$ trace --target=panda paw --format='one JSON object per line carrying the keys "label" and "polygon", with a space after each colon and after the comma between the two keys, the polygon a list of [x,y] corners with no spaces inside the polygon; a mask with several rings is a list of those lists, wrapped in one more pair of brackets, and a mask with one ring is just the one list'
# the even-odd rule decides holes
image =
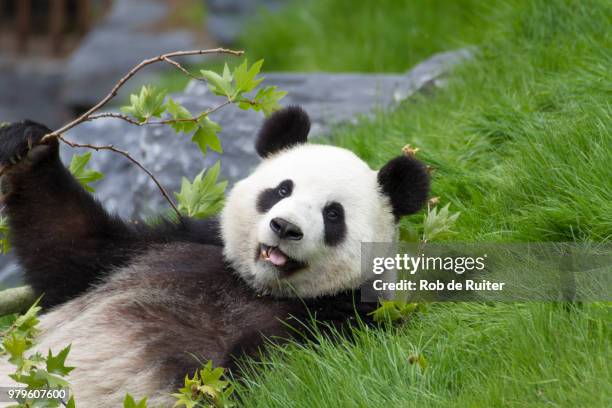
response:
{"label": "panda paw", "polygon": [[58,141],[54,139],[44,144],[40,143],[41,139],[47,134],[52,132],[46,126],[30,121],[25,121],[11,124],[0,127],[0,169],[5,170],[13,168],[17,165],[31,165],[54,153],[57,154],[58,148]]}

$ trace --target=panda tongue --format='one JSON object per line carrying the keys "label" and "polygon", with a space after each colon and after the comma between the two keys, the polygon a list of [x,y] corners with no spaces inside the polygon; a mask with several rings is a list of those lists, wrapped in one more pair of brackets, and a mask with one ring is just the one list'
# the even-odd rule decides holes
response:
{"label": "panda tongue", "polygon": [[283,266],[287,262],[287,258],[285,254],[284,254],[277,248],[272,248],[268,254],[270,262],[276,266]]}

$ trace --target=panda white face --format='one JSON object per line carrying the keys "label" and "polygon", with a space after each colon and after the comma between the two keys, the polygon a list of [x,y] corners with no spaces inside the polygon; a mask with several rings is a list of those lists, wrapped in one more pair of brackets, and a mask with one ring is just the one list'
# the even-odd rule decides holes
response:
{"label": "panda white face", "polygon": [[395,236],[395,221],[389,199],[383,195],[377,180],[377,173],[350,151],[336,147],[320,145],[301,145],[277,153],[264,160],[252,175],[236,184],[226,202],[221,221],[226,257],[246,282],[259,292],[279,296],[315,297],[357,287],[361,284],[360,257],[361,242],[390,242]]}
{"label": "panda white face", "polygon": [[388,162],[380,171],[376,172],[349,150],[331,146],[306,144],[310,123],[307,114],[298,107],[289,107],[275,113],[266,120],[257,138],[256,151],[265,159],[250,176],[236,184],[227,199],[221,218],[221,230],[224,242],[224,255],[244,280],[260,293],[281,297],[296,296],[306,298],[335,294],[341,291],[358,287],[363,281],[360,264],[361,242],[389,242],[394,240],[396,232],[396,221],[403,215],[417,212],[427,199],[429,179],[424,165],[412,157],[400,156]]}

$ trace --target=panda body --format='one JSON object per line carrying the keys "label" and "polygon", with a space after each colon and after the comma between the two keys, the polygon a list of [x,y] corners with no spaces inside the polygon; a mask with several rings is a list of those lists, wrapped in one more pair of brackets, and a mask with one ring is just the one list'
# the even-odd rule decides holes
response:
{"label": "panda body", "polygon": [[[269,338],[277,341],[303,335],[304,325],[313,317],[327,327],[342,328],[351,323],[357,311],[365,321],[375,304],[360,304],[354,292],[363,281],[359,259],[361,242],[394,240],[396,221],[403,215],[417,211],[426,200],[429,184],[424,166],[413,158],[404,156],[391,160],[377,173],[352,153],[341,148],[305,144],[309,128],[308,116],[300,109],[293,107],[279,111],[266,120],[257,138],[256,149],[264,160],[250,176],[234,185],[220,217],[201,221],[182,219],[177,222],[161,221],[155,226],[127,223],[111,215],[81,187],[60,162],[56,141],[44,146],[37,142],[50,130],[29,121],[0,129],[0,165],[6,169],[1,184],[12,233],[13,245],[29,285],[42,294],[47,312],[42,316],[36,349],[44,353],[72,345],[67,364],[76,367],[68,378],[79,405],[90,407],[118,406],[127,392],[138,398],[148,396],[151,406],[169,406],[173,400],[170,395],[184,379],[208,360],[239,375],[237,360],[243,356],[258,357],[262,346]],[[7,385],[11,365],[0,362],[0,385]]]}
{"label": "panda body", "polygon": [[117,270],[105,281],[83,295],[60,306],[41,317],[37,349],[43,352],[50,349],[56,352],[71,344],[68,363],[76,368],[70,375],[69,381],[80,405],[90,407],[120,406],[126,391],[139,398],[147,396],[151,406],[171,406],[171,395],[185,374],[194,372],[204,362],[211,360],[218,366],[234,367],[233,357],[258,346],[260,336],[287,336],[286,329],[282,322],[292,316],[303,316],[306,309],[295,299],[278,300],[267,296],[258,296],[223,263],[222,247],[189,243],[170,243],[153,247],[126,266]]}

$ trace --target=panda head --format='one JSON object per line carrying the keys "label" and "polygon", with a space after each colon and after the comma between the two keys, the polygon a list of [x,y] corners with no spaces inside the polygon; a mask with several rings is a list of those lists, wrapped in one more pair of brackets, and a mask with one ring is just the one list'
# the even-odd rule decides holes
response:
{"label": "panda head", "polygon": [[357,287],[363,283],[360,261],[361,242],[392,242],[396,235],[396,223],[401,216],[417,212],[427,200],[429,180],[425,166],[412,157],[402,156],[393,159],[376,172],[349,150],[326,145],[306,144],[310,122],[305,112],[297,107],[290,107],[276,112],[267,119],[257,137],[256,150],[263,160],[251,175],[236,184],[229,195],[221,217],[221,227],[224,243],[224,255],[243,279],[259,293],[282,297],[296,296],[306,298],[328,295]]}

